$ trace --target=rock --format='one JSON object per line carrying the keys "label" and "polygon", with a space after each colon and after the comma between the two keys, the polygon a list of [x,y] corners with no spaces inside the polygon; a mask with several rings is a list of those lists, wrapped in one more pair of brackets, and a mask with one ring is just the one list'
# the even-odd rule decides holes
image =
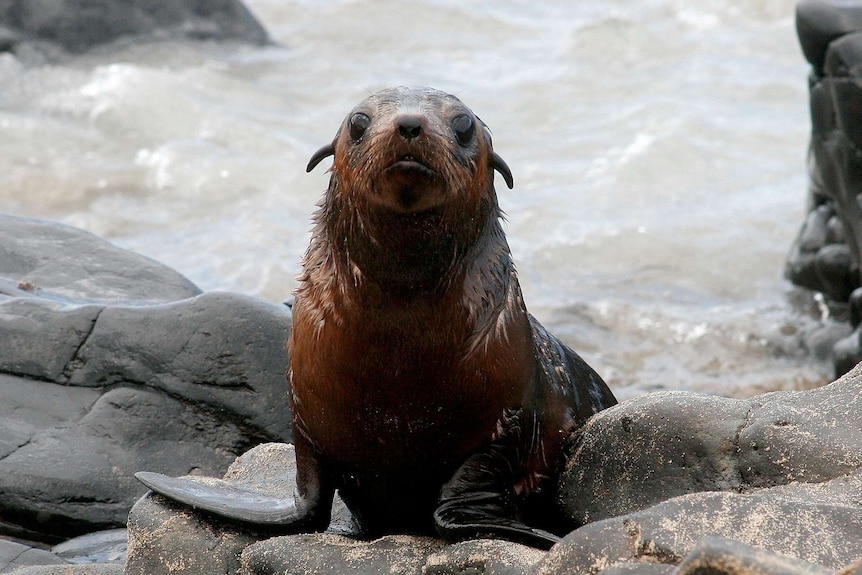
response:
{"label": "rock", "polygon": [[[359,542],[350,527],[331,528],[329,533],[277,537],[245,530],[239,538],[238,526],[179,506],[152,494],[141,500],[130,513],[130,551],[127,574],[207,573],[238,573],[245,574],[345,572],[362,568],[371,573],[392,571],[429,574],[468,573],[529,573],[533,575],[591,574],[778,573],[784,565],[795,565],[793,573],[816,575],[843,567],[862,556],[862,365],[827,387],[799,392],[777,392],[742,400],[678,392],[657,393],[635,398],[597,414],[573,437],[569,459],[561,477],[560,502],[571,517],[586,524],[570,534],[547,554],[499,540],[471,541],[448,545],[435,539],[394,537]],[[256,448],[235,462],[224,480],[279,497],[289,497],[295,474],[292,447],[276,444]]]}
{"label": "rock", "polygon": [[127,530],[123,528],[103,531],[89,534],[72,539],[55,546],[50,551],[60,557],[75,563],[118,563],[125,564],[126,556],[128,535]]}
{"label": "rock", "polygon": [[[128,560],[126,570],[127,575],[153,575],[173,573],[235,573],[239,566],[239,556],[244,549],[257,541],[267,539],[267,534],[254,532],[218,519],[195,513],[164,498],[150,493],[136,503],[129,514],[128,522],[129,536]],[[293,447],[285,444],[266,444],[256,447],[235,461],[224,476],[226,480],[244,487],[259,490],[268,494],[286,498],[293,497],[296,470]],[[342,516],[347,512],[340,500],[336,500],[333,509],[333,519],[337,525],[344,523]]]}
{"label": "rock", "polygon": [[0,48],[10,49],[25,41],[43,41],[52,43],[74,53],[83,52],[93,47],[127,37],[140,37],[152,39],[179,38],[240,41],[260,45],[268,42],[268,35],[262,26],[239,0],[0,0]]}
{"label": "rock", "polygon": [[541,561],[546,555],[545,551],[507,541],[491,539],[478,539],[445,546],[427,557],[423,570],[423,575],[468,575],[472,573],[492,575],[520,575],[526,573]]}
{"label": "rock", "polygon": [[734,540],[726,554],[748,562],[750,545],[833,571],[862,556],[862,365],[839,380],[822,388],[798,392],[777,392],[746,399],[728,399],[681,392],[657,393],[630,400],[594,416],[573,438],[572,451],[561,477],[560,496],[565,509],[573,519],[586,524],[571,534],[550,553],[536,573],[592,572],[614,563],[655,562],[676,565],[706,536],[720,536]]}
{"label": "rock", "polygon": [[393,573],[408,575],[422,575],[427,556],[443,547],[444,543],[438,539],[405,535],[392,535],[369,541],[356,540],[334,534],[301,534],[265,540],[250,546],[242,552],[239,575],[273,575],[287,573],[294,575],[313,575],[321,573],[330,573],[366,575],[386,575]]}
{"label": "rock", "polygon": [[110,563],[112,564],[90,564],[74,565],[52,566],[28,567],[16,570],[10,573],[10,575],[123,575],[123,564]]}
{"label": "rock", "polygon": [[180,274],[146,258],[120,249],[86,232],[37,220],[0,216],[0,365],[0,535],[52,542],[102,529],[124,526],[129,507],[146,491],[131,475],[142,468],[177,475],[192,473],[220,475],[237,455],[259,442],[291,440],[285,348],[291,317],[286,307],[235,294],[202,292]]}
{"label": "rock", "polygon": [[704,537],[717,535],[734,540],[726,545],[723,556],[744,559],[751,554],[750,546],[788,556],[783,561],[799,563],[805,561],[824,570],[837,569],[862,556],[862,513],[858,499],[862,491],[862,473],[818,485],[784,486],[761,490],[750,494],[723,492],[701,492],[678,497],[644,510],[591,523],[573,532],[551,551],[536,571],[536,575],[596,572],[613,563],[639,562],[678,564],[693,551]]}
{"label": "rock", "polygon": [[65,565],[67,562],[48,551],[28,546],[21,543],[0,539],[0,573],[8,573],[25,566],[40,565],[56,565],[60,564]]}
{"label": "rock", "polygon": [[844,35],[862,28],[862,7],[854,3],[840,0],[800,0],[797,5],[796,12],[796,20],[797,32],[803,52],[806,58],[813,66],[816,73],[821,74],[823,69],[829,45],[836,39]]}
{"label": "rock", "polygon": [[748,412],[751,400],[739,400],[682,392],[659,392],[632,399],[602,412],[590,419],[572,440],[577,443],[560,479],[560,497],[569,516],[580,525],[645,508],[678,495],[702,491],[735,490],[740,482],[739,464],[736,458],[738,432]]}
{"label": "rock", "polygon": [[568,515],[580,524],[637,511],[676,496],[703,491],[744,491],[798,481],[819,482],[848,474],[862,467],[862,366],[828,386],[812,390],[778,392],[746,399],[730,399],[683,392],[662,392],[636,398],[595,415],[573,438],[573,448],[560,479],[560,495]]}
{"label": "rock", "polygon": [[[0,539],[0,574],[29,575],[122,575],[124,566],[125,529],[87,535],[58,546],[49,551],[30,547],[22,544]],[[118,543],[122,544],[123,551],[118,556],[109,550],[116,551]],[[97,563],[87,563],[90,561],[100,561]]]}
{"label": "rock", "polygon": [[675,575],[694,575],[706,573],[717,575],[828,575],[830,571],[803,561],[753,547],[742,545],[737,542],[719,537],[705,537],[698,542],[690,553],[679,565]]}
{"label": "rock", "polygon": [[90,303],[139,305],[172,302],[200,295],[202,291],[180,274],[149,258],[121,249],[94,235],[79,229],[57,223],[0,214],[0,277],[4,280],[0,285],[0,300],[10,297],[36,297],[47,300],[78,304]]}
{"label": "rock", "polygon": [[[517,544],[496,540],[478,540],[449,545],[436,538],[401,535],[392,535],[373,540],[357,540],[358,532],[342,501],[336,496],[330,529],[325,534],[304,534],[274,537],[264,532],[258,532],[178,506],[159,496],[148,494],[135,505],[129,516],[129,557],[126,570],[127,575],[155,575],[172,573],[238,573],[249,575],[284,573],[423,573],[429,575],[484,573],[500,575],[523,574],[544,556],[546,552]],[[269,444],[256,447],[238,459],[224,477],[228,482],[279,497],[291,497],[295,486],[295,464],[293,447],[285,444]]]}
{"label": "rock", "polygon": [[[862,188],[862,76],[862,6],[838,0],[803,0],[798,3],[796,18],[798,35],[805,55],[813,67],[809,82],[812,131],[808,167],[810,182],[808,193],[809,213],[788,255],[785,274],[796,285],[823,293],[830,309],[841,312],[862,282],[860,271],[862,265],[862,208],[858,191]],[[845,373],[862,358],[862,339],[859,313],[851,311],[854,333],[832,343],[836,376]]]}

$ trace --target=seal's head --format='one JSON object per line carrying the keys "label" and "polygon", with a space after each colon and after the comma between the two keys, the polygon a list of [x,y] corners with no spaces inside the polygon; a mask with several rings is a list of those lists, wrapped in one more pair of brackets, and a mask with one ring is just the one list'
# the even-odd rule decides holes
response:
{"label": "seal's head", "polygon": [[324,158],[334,154],[333,171],[342,193],[403,213],[422,212],[454,200],[460,202],[480,199],[473,197],[483,190],[492,189],[494,168],[502,174],[510,189],[513,185],[511,173],[504,161],[493,151],[490,132],[485,124],[455,96],[427,88],[398,87],[385,90],[368,97],[356,106],[345,119],[332,143],[323,147],[314,154],[306,168],[309,172]]}

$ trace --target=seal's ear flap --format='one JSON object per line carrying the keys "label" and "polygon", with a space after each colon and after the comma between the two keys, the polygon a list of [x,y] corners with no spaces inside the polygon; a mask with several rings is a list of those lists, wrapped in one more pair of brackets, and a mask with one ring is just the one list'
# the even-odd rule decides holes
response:
{"label": "seal's ear flap", "polygon": [[513,189],[513,177],[510,169],[506,163],[497,153],[492,151],[491,156],[491,166],[502,175],[509,189]]}
{"label": "seal's ear flap", "polygon": [[314,153],[309,162],[305,171],[309,172],[313,170],[321,161],[327,157],[334,155],[334,145],[331,143],[322,147]]}

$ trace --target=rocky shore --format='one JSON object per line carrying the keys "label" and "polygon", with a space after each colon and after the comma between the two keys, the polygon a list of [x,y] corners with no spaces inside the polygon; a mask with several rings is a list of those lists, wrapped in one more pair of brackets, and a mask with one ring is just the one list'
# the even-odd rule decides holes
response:
{"label": "rocky shore", "polygon": [[270,42],[267,32],[240,0],[53,0],[49,2],[36,2],[29,0],[1,0],[0,5],[0,51],[11,51],[26,55],[36,53],[57,57],[63,52],[78,53],[126,39],[134,41],[176,39],[231,41],[260,45]]}
{"label": "rocky shore", "polygon": [[824,388],[732,399],[681,392],[651,394],[630,400],[595,416],[572,440],[559,491],[560,506],[583,525],[548,553],[511,543],[489,539],[448,545],[428,536],[394,535],[371,541],[357,539],[348,511],[337,504],[329,533],[285,536],[257,532],[178,507],[146,492],[131,475],[142,468],[177,475],[218,477],[269,494],[289,496],[294,487],[284,345],[290,328],[289,308],[234,294],[203,293],[176,272],[82,231],[49,222],[0,215],[0,321],[5,342],[0,352],[0,439],[0,549],[0,573],[120,573],[124,567],[123,539],[115,533],[95,549],[72,541],[73,557],[64,557],[50,545],[82,534],[125,526],[128,514],[129,549],[124,573],[361,573],[696,573],[710,564],[721,573],[832,573],[862,557],[862,367]]}
{"label": "rocky shore", "polygon": [[[360,539],[347,509],[337,500],[327,533],[291,535],[259,532],[184,508],[149,493],[132,476],[142,469],[212,481],[216,478],[270,495],[291,496],[295,477],[286,375],[289,308],[234,293],[204,293],[176,271],[82,231],[54,223],[0,215],[0,572],[20,575],[372,573],[539,575],[576,574],[862,574],[862,380],[860,330],[858,188],[858,113],[862,10],[845,2],[803,0],[797,20],[804,53],[812,65],[811,209],[788,259],[787,276],[798,284],[824,293],[848,327],[830,346],[842,377],[824,388],[732,399],[681,392],[648,394],[599,413],[571,438],[557,493],[562,510],[583,525],[548,552],[493,539],[450,544],[426,535],[397,534],[371,540]],[[77,53],[123,39],[198,38],[267,43],[267,34],[243,5],[233,0],[213,2],[65,1],[48,4],[0,0],[0,50]]]}
{"label": "rocky shore", "polygon": [[[290,326],[289,308],[234,293],[203,293],[183,276],[149,259],[120,249],[88,233],[58,224],[0,215],[0,430],[0,535],[50,544],[100,530],[124,527],[130,506],[146,491],[132,475],[144,467],[177,474],[221,475],[238,454],[263,441],[291,441],[291,419],[284,406],[287,390],[285,345]],[[20,562],[24,556],[13,548],[8,554]],[[0,551],[0,572],[4,572],[4,551]]]}

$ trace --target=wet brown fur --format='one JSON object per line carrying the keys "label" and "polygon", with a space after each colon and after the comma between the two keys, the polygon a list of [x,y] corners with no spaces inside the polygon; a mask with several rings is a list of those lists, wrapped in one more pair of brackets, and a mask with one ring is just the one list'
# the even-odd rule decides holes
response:
{"label": "wet brown fur", "polygon": [[[497,438],[506,415],[525,410],[523,440],[519,440],[520,468],[512,469],[511,490],[521,500],[540,490],[556,469],[565,435],[593,412],[615,402],[610,394],[576,407],[561,384],[542,384],[542,345],[536,343],[536,323],[526,311],[504,232],[493,180],[499,157],[494,154],[488,129],[456,97],[428,89],[397,88],[368,97],[345,120],[331,146],[313,158],[310,168],[331,151],[335,154],[329,187],[318,209],[296,294],[289,347],[291,394],[297,455],[313,457],[366,525],[389,530],[412,525],[407,513],[421,513],[428,522],[441,488],[465,460]],[[462,146],[453,136],[450,121],[457,114],[468,114],[477,127],[469,146]],[[406,114],[422,119],[421,136],[409,141],[399,135],[398,122]],[[360,111],[372,120],[359,142],[350,138],[350,117]],[[387,169],[406,156],[416,159],[432,171]],[[405,191],[404,181],[419,189]]]}
{"label": "wet brown fur", "polygon": [[336,488],[366,534],[435,530],[448,540],[492,535],[548,549],[571,525],[556,522],[553,485],[566,435],[596,412],[617,402],[597,373],[527,313],[502,227],[494,184],[495,169],[512,188],[511,172],[492,148],[489,130],[456,97],[426,88],[396,88],[377,93],[359,104],[343,123],[334,141],[314,154],[307,169],[334,154],[329,187],[318,210],[293,309],[293,326],[289,342],[291,395],[298,487],[294,499],[273,498],[231,483],[205,483],[148,472],[135,475],[154,491],[199,510],[282,533],[326,530]]}

